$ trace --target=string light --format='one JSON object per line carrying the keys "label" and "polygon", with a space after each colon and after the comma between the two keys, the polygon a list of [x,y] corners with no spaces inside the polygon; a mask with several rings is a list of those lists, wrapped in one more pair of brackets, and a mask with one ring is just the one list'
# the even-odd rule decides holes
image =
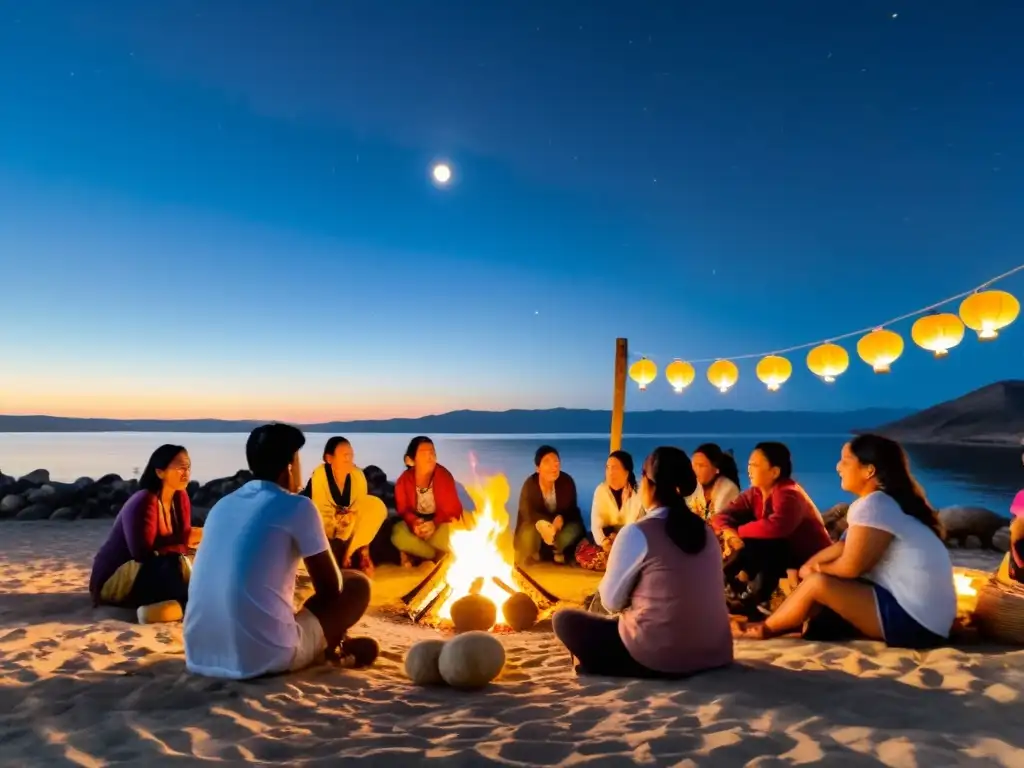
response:
{"label": "string light", "polygon": [[[878,373],[888,373],[891,365],[904,351],[903,337],[886,327],[918,316],[927,315],[915,323],[911,335],[916,344],[941,358],[962,341],[964,326],[976,331],[980,340],[996,339],[999,331],[1016,320],[1020,312],[1020,303],[1011,293],[987,288],[1024,270],[1023,263],[975,287],[873,326],[784,348],[724,357],[690,359],[674,358],[668,378],[678,392],[692,381],[693,365],[709,363],[708,378],[720,391],[725,392],[738,380],[739,373],[734,361],[762,358],[757,376],[773,391],[789,378],[784,355],[810,349],[806,362],[809,369],[830,384],[849,367],[849,355],[837,342],[861,336],[857,346],[859,356]],[[639,356],[643,362],[644,388],[655,379],[657,369],[652,360],[662,356],[645,353]],[[958,316],[951,313],[935,313],[941,308],[955,301],[962,301]],[[686,377],[672,375],[678,371],[686,371]],[[690,379],[680,387],[683,378]]]}

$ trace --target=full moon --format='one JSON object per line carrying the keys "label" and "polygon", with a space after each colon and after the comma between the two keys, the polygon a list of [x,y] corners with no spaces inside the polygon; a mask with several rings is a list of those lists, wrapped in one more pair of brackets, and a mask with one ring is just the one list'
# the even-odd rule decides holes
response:
{"label": "full moon", "polygon": [[433,179],[439,184],[444,185],[450,181],[452,174],[450,166],[444,163],[439,163],[433,167],[432,172]]}

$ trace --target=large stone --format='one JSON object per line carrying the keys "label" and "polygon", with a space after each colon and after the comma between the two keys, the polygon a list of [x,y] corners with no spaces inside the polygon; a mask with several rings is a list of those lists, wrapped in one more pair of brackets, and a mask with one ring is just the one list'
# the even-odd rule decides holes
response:
{"label": "large stone", "polygon": [[526,594],[522,592],[516,592],[502,605],[502,611],[506,624],[515,631],[523,631],[535,625],[539,614],[538,608],[532,599]]}
{"label": "large stone", "polygon": [[404,667],[407,675],[414,684],[424,686],[430,686],[441,685],[445,682],[439,670],[439,657],[445,645],[444,640],[434,639],[427,639],[414,644],[407,652]]}
{"label": "large stone", "polygon": [[1000,552],[1005,552],[1009,551],[1010,545],[1010,530],[1008,526],[999,529],[993,536],[992,541],[992,547]]}
{"label": "large stone", "polygon": [[945,530],[947,543],[951,545],[955,542],[963,546],[969,536],[975,536],[980,542],[982,547],[993,548],[993,537],[996,532],[1007,525],[1007,518],[985,508],[965,506],[952,506],[942,509],[939,513],[939,517]]}
{"label": "large stone", "polygon": [[375,465],[368,465],[363,471],[369,488],[382,488],[387,482],[387,475],[383,470]]}
{"label": "large stone", "polygon": [[54,520],[63,520],[68,521],[77,519],[79,512],[80,511],[73,507],[61,507],[52,513],[49,519]]}
{"label": "large stone", "polygon": [[20,480],[34,485],[42,485],[48,483],[50,480],[50,475],[47,469],[36,469],[20,478]]}
{"label": "large stone", "polygon": [[9,494],[4,496],[0,501],[0,516],[11,516],[26,506],[26,501],[22,496],[15,494]]}
{"label": "large stone", "polygon": [[48,519],[52,513],[52,509],[49,505],[43,504],[33,504],[21,510],[15,517],[16,520],[23,521],[32,521]]}
{"label": "large stone", "polygon": [[850,504],[846,502],[842,502],[831,507],[822,515],[822,519],[829,534],[833,541],[838,541],[841,537],[848,527],[847,515],[849,510]]}
{"label": "large stone", "polygon": [[30,504],[44,503],[52,499],[56,494],[56,489],[50,485],[44,485],[28,492],[25,497]]}
{"label": "large stone", "polygon": [[80,519],[90,519],[103,517],[106,509],[98,499],[92,498],[82,503],[81,510],[78,517]]}
{"label": "large stone", "polygon": [[210,511],[210,507],[197,507],[193,506],[191,510],[191,522],[194,527],[200,527],[204,526]]}
{"label": "large stone", "polygon": [[496,620],[497,608],[493,601],[481,595],[469,594],[455,601],[451,607],[451,617],[456,633],[470,632],[476,630],[486,630],[493,626]]}
{"label": "large stone", "polygon": [[481,688],[487,685],[501,673],[505,662],[505,651],[501,642],[487,632],[475,631],[460,635],[446,642],[439,656],[439,671],[444,680],[452,687],[469,690]]}

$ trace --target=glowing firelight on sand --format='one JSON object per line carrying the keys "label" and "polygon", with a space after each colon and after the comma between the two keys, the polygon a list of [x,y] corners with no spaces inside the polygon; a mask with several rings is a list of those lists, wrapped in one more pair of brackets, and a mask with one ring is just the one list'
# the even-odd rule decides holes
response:
{"label": "glowing firelight on sand", "polygon": [[510,595],[493,581],[495,577],[507,585],[513,585],[513,559],[509,525],[510,519],[505,507],[510,495],[509,483],[503,475],[495,475],[467,488],[477,510],[473,513],[465,513],[463,524],[450,531],[449,556],[452,562],[444,577],[451,590],[437,616],[442,619],[451,619],[451,604],[469,594],[473,580],[483,577],[483,585],[479,594],[493,602],[498,609]]}
{"label": "glowing firelight on sand", "polygon": [[973,578],[965,573],[953,572],[955,590],[958,596],[971,597],[977,595],[977,591],[973,584]]}

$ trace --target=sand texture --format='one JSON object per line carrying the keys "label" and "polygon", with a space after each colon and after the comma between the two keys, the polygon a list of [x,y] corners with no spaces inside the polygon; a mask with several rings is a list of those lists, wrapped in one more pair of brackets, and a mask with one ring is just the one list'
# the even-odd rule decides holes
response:
{"label": "sand texture", "polygon": [[[86,591],[89,565],[110,521],[15,523],[0,526],[0,766],[135,764],[149,766],[200,761],[337,764],[340,759],[392,766],[432,762],[445,765],[786,765],[793,764],[933,766],[958,764],[1024,766],[1024,651],[974,647],[919,653],[889,650],[877,643],[821,644],[792,640],[739,644],[735,668],[681,682],[659,683],[575,677],[567,654],[547,631],[503,636],[509,662],[500,680],[479,694],[411,687],[403,675],[402,656],[411,643],[437,633],[386,618],[379,609],[359,627],[381,639],[385,654],[374,670],[355,672],[323,667],[294,676],[239,683],[194,678],[185,672],[180,625],[137,626],[111,610],[92,610]],[[417,579],[415,575],[384,570],[374,603],[387,604]],[[593,585],[592,576],[577,571],[566,579],[539,574],[549,590],[578,597]],[[961,564],[992,567],[993,555],[958,551]]]}

